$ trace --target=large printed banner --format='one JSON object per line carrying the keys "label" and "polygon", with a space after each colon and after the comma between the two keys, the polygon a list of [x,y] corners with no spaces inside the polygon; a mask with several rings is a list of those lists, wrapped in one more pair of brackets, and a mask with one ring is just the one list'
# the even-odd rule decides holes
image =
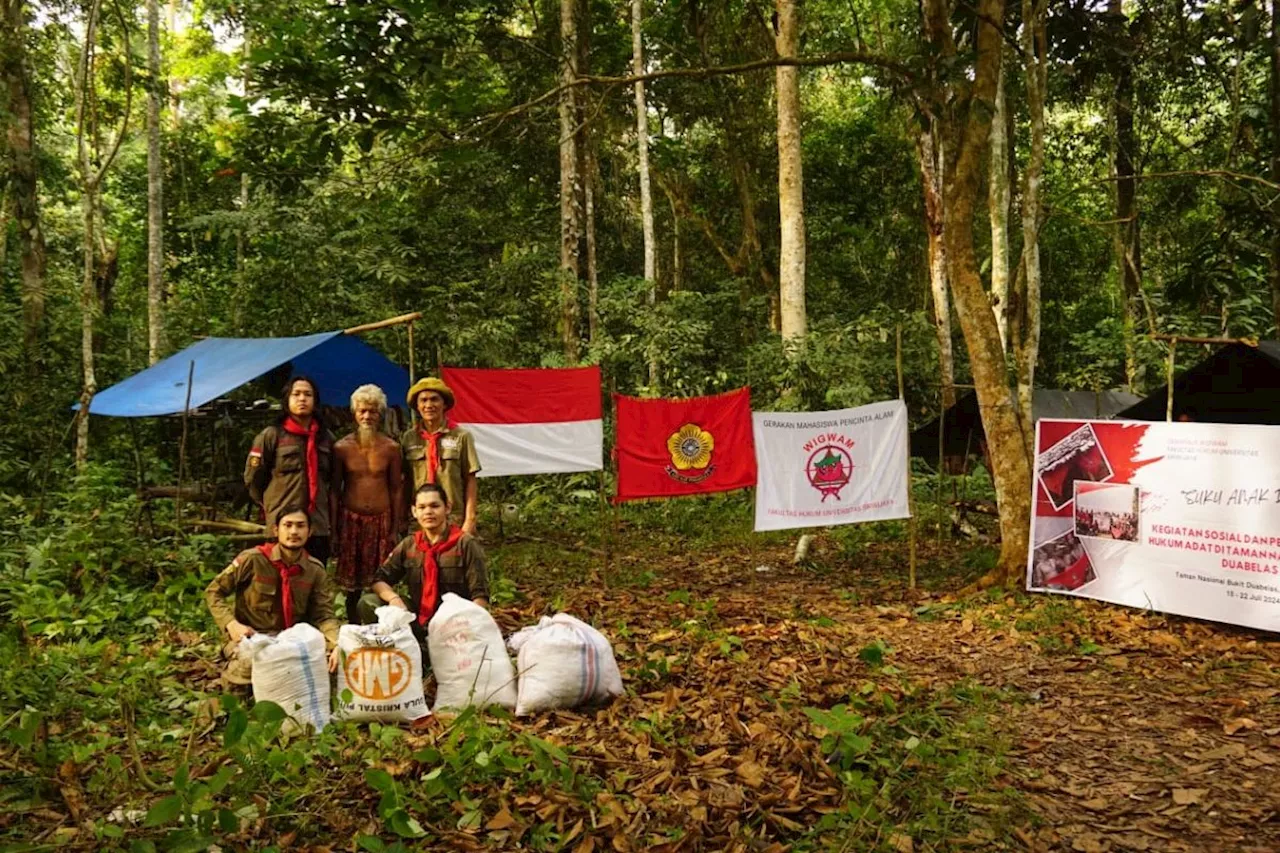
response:
{"label": "large printed banner", "polygon": [[752,419],[758,474],[754,528],[759,531],[834,525],[908,517],[907,460],[908,423],[905,406],[899,399],[845,410],[802,413],[753,412]]}
{"label": "large printed banner", "polygon": [[1043,420],[1037,424],[1035,491],[1027,580],[1029,590],[1061,592],[1105,601],[1273,631],[1280,630],[1280,427],[1227,424]]}

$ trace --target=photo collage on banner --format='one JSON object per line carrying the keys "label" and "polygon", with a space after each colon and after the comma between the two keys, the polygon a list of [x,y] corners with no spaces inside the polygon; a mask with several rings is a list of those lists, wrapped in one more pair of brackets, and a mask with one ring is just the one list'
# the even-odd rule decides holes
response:
{"label": "photo collage on banner", "polygon": [[1280,440],[1280,429],[1268,426],[1198,423],[1042,420],[1037,424],[1033,514],[1026,581],[1028,590],[1056,592],[1268,630],[1280,630]]}
{"label": "photo collage on banner", "polygon": [[801,413],[755,412],[752,416],[758,471],[754,530],[760,531],[836,525],[908,517],[908,425],[905,405],[898,399],[845,410]]}

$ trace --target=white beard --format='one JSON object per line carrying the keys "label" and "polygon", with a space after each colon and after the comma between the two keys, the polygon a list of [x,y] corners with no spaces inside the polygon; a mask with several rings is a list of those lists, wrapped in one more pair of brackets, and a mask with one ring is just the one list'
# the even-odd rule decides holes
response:
{"label": "white beard", "polygon": [[377,427],[362,425],[357,425],[356,438],[358,446],[364,449],[367,449],[373,446],[380,432]]}

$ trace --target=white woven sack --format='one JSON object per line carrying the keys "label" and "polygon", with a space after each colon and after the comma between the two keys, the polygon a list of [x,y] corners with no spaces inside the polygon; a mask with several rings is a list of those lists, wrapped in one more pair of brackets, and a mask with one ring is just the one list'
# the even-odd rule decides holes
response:
{"label": "white woven sack", "polygon": [[471,705],[481,706],[496,704],[510,709],[515,707],[517,695],[515,672],[505,648],[500,630],[488,611],[476,604],[451,593],[445,593],[439,607],[428,623],[428,647],[432,668],[437,684],[434,708],[436,712],[446,709],[460,710]]}
{"label": "white woven sack", "polygon": [[279,705],[301,728],[309,725],[319,732],[329,722],[330,686],[324,635],[309,623],[299,623],[275,635],[256,633],[242,640],[237,653],[248,656],[252,662],[252,685],[255,702],[271,701]]}
{"label": "white woven sack", "polygon": [[538,625],[523,629],[509,638],[509,644],[518,654],[518,689],[517,716],[544,710],[575,707],[582,704],[608,701],[623,694],[621,675],[608,640],[595,628],[567,614],[561,613],[553,617],[543,617]]}
{"label": "white woven sack", "polygon": [[[377,625],[343,625],[339,631],[338,646],[340,654],[337,682],[336,718],[354,721],[377,721],[387,723],[410,722],[430,714],[423,691],[421,649],[410,628],[415,615],[401,608],[384,606],[376,609]],[[345,703],[342,698],[347,690],[351,690],[351,703]]]}

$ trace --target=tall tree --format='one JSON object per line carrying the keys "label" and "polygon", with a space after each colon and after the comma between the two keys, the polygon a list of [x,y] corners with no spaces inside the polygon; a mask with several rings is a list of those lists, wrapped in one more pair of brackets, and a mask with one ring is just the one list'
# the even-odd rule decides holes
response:
{"label": "tall tree", "polygon": [[1011,193],[1010,182],[1006,85],[1006,73],[1002,64],[997,86],[995,110],[992,120],[988,176],[988,198],[991,241],[991,299],[1003,348],[1008,346],[1009,274],[1009,216]]}
{"label": "tall tree", "polygon": [[581,243],[583,231],[583,213],[580,201],[582,186],[580,163],[576,82],[578,77],[579,48],[578,3],[574,0],[560,0],[561,88],[559,93],[560,229],[560,321],[563,356],[569,362],[576,362],[579,356],[579,306],[578,289],[581,272]]}
{"label": "tall tree", "polygon": [[[645,85],[641,79],[634,84],[636,115],[638,167],[643,245],[643,274],[647,284],[647,298],[650,306],[655,305],[657,300],[657,281],[654,218],[649,162],[648,120]],[[642,26],[643,10],[643,0],[631,0],[632,70],[635,77],[644,74]],[[650,387],[656,387],[658,382],[658,364],[656,351],[649,354],[648,379]]]}
{"label": "tall tree", "polygon": [[[798,67],[779,65],[776,70],[777,129],[780,238],[779,282],[781,331],[784,344],[795,346],[802,342],[806,332],[805,283],[805,230],[804,221],[801,116]],[[799,56],[799,13],[797,0],[777,0],[776,52],[781,57]]]}
{"label": "tall tree", "polygon": [[160,21],[159,0],[147,0],[148,40],[147,163],[148,187],[148,236],[147,259],[148,281],[148,356],[150,364],[155,364],[160,358],[164,348],[165,328],[164,314],[163,175],[164,170],[160,138],[161,104],[167,87],[162,74],[160,51]]}
{"label": "tall tree", "polygon": [[1016,353],[1018,404],[1025,431],[1024,438],[1028,454],[1033,453],[1032,410],[1036,367],[1039,357],[1041,326],[1041,269],[1039,247],[1039,235],[1042,218],[1041,203],[1041,186],[1045,157],[1045,104],[1047,92],[1047,43],[1046,34],[1047,0],[1022,0],[1022,50],[1024,58],[1030,132],[1030,150],[1024,176],[1022,199],[1022,222],[1023,242],[1022,263],[1023,283],[1018,301],[1021,314],[1019,347]]}
{"label": "tall tree", "polygon": [[941,388],[941,404],[944,411],[956,403],[953,343],[944,220],[943,177],[945,169],[945,153],[942,141],[938,135],[936,118],[930,113],[922,116],[922,124],[917,136],[917,152],[924,198],[924,215],[927,244],[927,255],[934,324],[938,347]]}
{"label": "tall tree", "polygon": [[1139,218],[1137,204],[1136,160],[1137,144],[1134,120],[1134,57],[1135,41],[1123,7],[1123,0],[1109,0],[1108,12],[1115,36],[1114,96],[1113,101],[1115,202],[1116,218],[1115,254],[1123,301],[1126,385],[1132,390],[1137,384],[1137,354],[1135,338],[1141,299],[1142,265]]}
{"label": "tall tree", "polygon": [[27,10],[25,0],[1,0],[3,17],[0,23],[0,95],[4,100],[0,105],[0,117],[4,122],[5,159],[0,160],[0,185],[5,188],[18,229],[21,263],[24,354],[28,364],[34,370],[39,363],[39,352],[45,309],[44,279],[46,268],[46,250],[39,203],[39,184],[36,153],[34,117],[27,49]]}
{"label": "tall tree", "polygon": [[[1029,489],[1031,466],[1022,423],[1009,382],[995,317],[979,274],[974,244],[974,221],[987,149],[1002,55],[1004,0],[979,0],[968,23],[977,29],[972,73],[952,74],[949,88],[936,86],[931,98],[945,122],[943,137],[957,140],[946,159],[944,231],[947,251],[949,277],[957,315],[964,335],[988,448],[999,507],[1001,550],[996,569],[980,582],[984,585],[1007,582],[1019,572],[1026,556],[1031,506]],[[946,79],[946,69],[957,58],[956,41],[951,31],[952,9],[948,0],[924,0],[922,7],[924,30],[934,62],[944,67],[934,73],[934,80]]]}
{"label": "tall tree", "polygon": [[[82,470],[88,460],[89,444],[89,409],[97,388],[95,362],[95,321],[99,308],[99,243],[105,244],[97,228],[102,181],[115,161],[127,132],[132,101],[132,58],[129,54],[129,38],[128,23],[118,5],[114,7],[119,21],[124,62],[123,87],[125,98],[120,127],[113,141],[104,153],[99,146],[99,99],[97,95],[97,41],[101,22],[102,0],[90,0],[86,13],[83,42],[75,78],[76,146],[81,195],[82,243],[81,329],[82,389],[76,423],[75,463]],[[114,257],[103,251],[104,268],[114,265]]]}

